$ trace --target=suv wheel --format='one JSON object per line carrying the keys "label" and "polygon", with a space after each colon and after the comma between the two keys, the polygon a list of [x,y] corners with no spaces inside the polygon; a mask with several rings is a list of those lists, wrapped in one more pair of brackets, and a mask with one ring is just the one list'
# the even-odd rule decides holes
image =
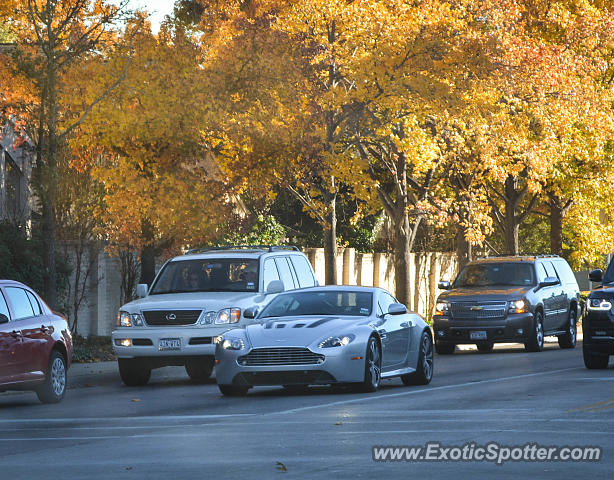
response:
{"label": "suv wheel", "polygon": [[435,350],[437,354],[442,355],[453,354],[455,350],[456,344],[437,342],[436,340],[435,345]]}
{"label": "suv wheel", "polygon": [[583,344],[583,357],[586,368],[591,369],[607,369],[609,361],[609,356],[607,355],[594,354],[588,350],[585,344]]}
{"label": "suv wheel", "polygon": [[128,359],[118,358],[118,364],[120,376],[124,384],[128,386],[142,386],[147,384],[151,375],[151,369],[140,360],[138,359]]}
{"label": "suv wheel", "polygon": [[525,344],[525,349],[530,352],[538,352],[543,350],[544,341],[543,324],[543,314],[541,310],[537,310],[535,314],[533,326],[533,330],[530,338]]}
{"label": "suv wheel", "polygon": [[194,360],[190,360],[186,363],[185,367],[186,371],[190,378],[194,382],[204,382],[208,380],[213,370],[214,364],[214,357],[206,357]]}
{"label": "suv wheel", "polygon": [[488,353],[492,351],[494,346],[494,342],[485,342],[477,344],[476,344],[478,351],[482,353]]}
{"label": "suv wheel", "polygon": [[577,327],[576,325],[577,321],[575,308],[570,307],[570,311],[568,324],[566,333],[558,337],[558,340],[560,348],[573,348],[576,346],[577,332]]}

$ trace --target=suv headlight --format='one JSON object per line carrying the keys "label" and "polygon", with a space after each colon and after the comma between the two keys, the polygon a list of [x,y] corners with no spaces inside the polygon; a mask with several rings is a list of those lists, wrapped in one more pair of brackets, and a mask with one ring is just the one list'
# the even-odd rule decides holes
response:
{"label": "suv headlight", "polygon": [[237,308],[228,308],[230,309],[225,309],[218,311],[215,320],[214,324],[229,324],[238,323],[241,315],[241,310]]}
{"label": "suv headlight", "polygon": [[349,334],[350,335],[339,336],[335,336],[329,337],[318,344],[318,348],[322,348],[339,347],[348,345],[350,343],[355,339],[355,335]]}
{"label": "suv headlight", "polygon": [[120,311],[117,316],[116,325],[120,327],[145,326],[144,325],[143,317],[139,313],[133,314],[124,311]]}
{"label": "suv headlight", "polygon": [[226,349],[227,350],[242,350],[245,348],[245,344],[242,339],[224,339],[221,343],[222,348]]}
{"label": "suv headlight", "polygon": [[510,302],[509,308],[509,312],[512,313],[524,313],[528,312],[529,308],[529,303],[524,299],[514,301]]}
{"label": "suv headlight", "polygon": [[449,302],[445,301],[440,301],[436,304],[434,316],[435,315],[439,315],[439,316],[448,314],[449,310]]}
{"label": "suv headlight", "polygon": [[597,298],[589,298],[586,303],[587,310],[592,311],[607,311],[611,309],[612,305],[611,301],[605,299]]}

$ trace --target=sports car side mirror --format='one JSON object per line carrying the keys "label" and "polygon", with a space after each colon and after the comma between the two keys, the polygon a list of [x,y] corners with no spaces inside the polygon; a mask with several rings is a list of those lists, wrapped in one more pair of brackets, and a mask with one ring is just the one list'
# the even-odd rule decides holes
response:
{"label": "sports car side mirror", "polygon": [[439,289],[445,290],[449,290],[451,287],[451,285],[449,281],[440,281],[438,285]]}
{"label": "sports car side mirror", "polygon": [[407,312],[407,308],[404,304],[400,303],[392,303],[394,304],[390,304],[388,312],[388,314],[393,315],[405,314]]}
{"label": "sports car side mirror", "polygon": [[603,271],[600,269],[595,269],[589,272],[589,280],[592,282],[598,283],[602,281],[603,279]]}
{"label": "sports car side mirror", "polygon": [[258,312],[258,308],[256,307],[251,307],[244,310],[243,315],[244,318],[247,319],[254,319],[256,316]]}
{"label": "sports car side mirror", "polygon": [[280,293],[284,291],[284,287],[283,283],[279,280],[274,280],[269,283],[266,288],[266,294],[275,294]]}
{"label": "sports car side mirror", "polygon": [[148,290],[148,284],[139,284],[137,285],[136,294],[138,298],[143,298],[147,296]]}

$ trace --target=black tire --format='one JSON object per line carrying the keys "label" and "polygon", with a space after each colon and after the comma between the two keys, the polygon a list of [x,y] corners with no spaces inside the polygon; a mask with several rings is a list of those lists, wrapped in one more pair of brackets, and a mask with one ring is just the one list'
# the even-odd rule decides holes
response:
{"label": "black tire", "polygon": [[585,367],[588,369],[605,369],[608,367],[609,359],[609,355],[602,355],[593,353],[588,350],[583,343],[583,356]]}
{"label": "black tire", "polygon": [[530,338],[525,344],[525,350],[529,352],[539,352],[543,350],[544,343],[543,324],[543,314],[541,310],[537,310],[534,317],[533,327]]}
{"label": "black tire", "polygon": [[67,382],[67,375],[66,360],[63,354],[56,350],[52,350],[44,383],[36,389],[36,393],[39,399],[43,403],[59,403],[65,395]]}
{"label": "black tire", "polygon": [[566,333],[558,337],[558,341],[560,348],[570,349],[575,348],[577,339],[577,315],[575,307],[570,306],[570,310],[568,322],[567,329]]}
{"label": "black tire", "polygon": [[128,386],[143,386],[147,384],[151,375],[151,368],[149,367],[139,359],[126,359],[118,358],[118,364],[120,376],[124,384]]}
{"label": "black tire", "polygon": [[434,366],[433,349],[433,344],[431,336],[428,331],[424,331],[421,337],[420,344],[420,351],[418,356],[418,360],[415,372],[401,376],[400,378],[405,385],[425,385],[429,384],[432,378]]}
{"label": "black tire", "polygon": [[356,386],[359,391],[367,393],[370,392],[375,392],[379,387],[381,380],[381,349],[379,344],[375,337],[371,336],[368,341],[365,356],[365,366],[364,381]]}
{"label": "black tire", "polygon": [[214,364],[214,358],[206,357],[196,360],[190,360],[186,363],[185,368],[187,373],[191,380],[195,383],[203,383],[207,381],[210,377],[213,370]]}
{"label": "black tire", "polygon": [[477,344],[476,344],[478,351],[482,353],[487,353],[492,352],[494,346],[494,342],[485,342]]}
{"label": "black tire", "polygon": [[435,345],[435,350],[437,354],[442,355],[446,355],[453,354],[455,350],[456,344],[437,342],[436,340]]}
{"label": "black tire", "polygon": [[224,385],[218,384],[218,387],[221,393],[226,396],[245,396],[247,393],[250,387],[248,386]]}

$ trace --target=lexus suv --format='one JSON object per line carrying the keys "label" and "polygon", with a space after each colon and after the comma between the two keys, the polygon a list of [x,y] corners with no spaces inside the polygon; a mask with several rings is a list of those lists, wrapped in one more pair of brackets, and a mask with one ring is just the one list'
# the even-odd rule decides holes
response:
{"label": "lexus suv", "polygon": [[614,355],[614,260],[611,260],[604,275],[602,270],[598,269],[589,272],[589,279],[593,282],[602,284],[591,291],[586,302],[585,314],[583,318],[583,354],[585,366],[590,369],[606,369],[609,362],[609,355]]}
{"label": "lexus suv", "polygon": [[436,351],[440,354],[452,354],[457,344],[475,344],[480,352],[490,352],[496,342],[524,343],[526,351],[542,351],[545,336],[557,336],[560,348],[574,348],[576,344],[576,326],[579,310],[579,288],[572,270],[563,258],[552,255],[542,256],[511,256],[482,258],[468,264],[462,269],[453,283],[441,281],[438,288],[446,290],[437,300],[433,323]]}
{"label": "lexus suv", "polygon": [[253,320],[246,320],[243,314],[247,307],[263,307],[279,292],[318,285],[308,258],[295,247],[277,246],[232,246],[194,250],[165,262],[149,288],[145,283],[137,286],[138,299],[122,306],[117,316],[117,328],[112,333],[112,345],[117,356],[121,379],[127,385],[143,385],[148,383],[152,369],[169,365],[184,366],[192,381],[206,381],[214,368],[215,339],[229,329],[243,326]]}

